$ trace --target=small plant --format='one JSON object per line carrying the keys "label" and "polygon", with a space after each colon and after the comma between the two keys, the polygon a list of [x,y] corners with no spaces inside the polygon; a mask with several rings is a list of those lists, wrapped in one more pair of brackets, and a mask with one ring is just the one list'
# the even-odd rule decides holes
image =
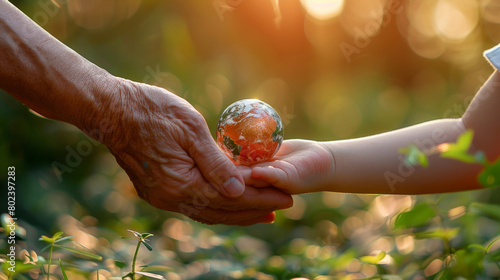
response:
{"label": "small plant", "polygon": [[367,278],[363,278],[366,280],[371,279],[381,279],[382,276],[386,274],[384,268],[380,263],[386,256],[388,254],[384,251],[380,251],[376,256],[367,255],[369,256],[363,256],[358,259],[363,263],[369,264],[371,265],[375,265],[377,269],[377,274]]}
{"label": "small plant", "polygon": [[442,157],[456,160],[468,163],[478,163],[483,165],[483,169],[477,178],[480,184],[485,187],[494,187],[500,185],[500,158],[493,162],[489,162],[482,151],[479,151],[472,155],[469,151],[474,134],[472,130],[468,130],[460,135],[455,143],[444,143],[427,150],[420,150],[417,146],[413,145],[399,149],[400,153],[406,154],[405,163],[410,166],[420,165],[424,167],[429,167],[428,156],[438,154]]}
{"label": "small plant", "polygon": [[[441,239],[443,246],[443,253],[434,252],[434,258],[441,260],[442,266],[434,275],[432,279],[456,279],[461,277],[464,279],[473,279],[481,275],[486,277],[484,266],[486,264],[494,264],[500,269],[500,250],[492,250],[494,244],[500,240],[500,235],[488,242],[483,244],[472,243],[467,244],[453,243],[452,240],[459,236],[463,236],[465,229],[460,227],[450,227],[446,224],[451,221],[445,217],[440,210],[439,202],[429,201],[424,203],[420,203],[416,205],[411,209],[398,215],[394,222],[393,229],[396,234],[411,234],[415,239],[420,240]],[[490,211],[491,216],[500,220],[500,208],[496,205],[482,204],[475,202],[470,205],[471,213],[477,210],[487,213]]]}
{"label": "small plant", "polygon": [[[500,270],[500,251],[492,252],[491,248],[500,238],[500,236],[485,244],[470,244],[457,247],[452,246],[451,240],[463,233],[465,229],[458,227],[449,227],[445,224],[447,220],[440,210],[439,202],[433,201],[429,201],[416,205],[411,209],[398,215],[393,223],[393,231],[401,233],[410,231],[415,239],[441,239],[443,243],[443,252],[440,258],[442,265],[441,269],[434,275],[434,279],[453,279],[460,277],[471,279],[480,275],[485,276],[483,264],[488,263],[495,264]],[[400,153],[405,154],[405,164],[412,166],[418,165],[429,168],[428,156],[434,155],[472,164],[480,164],[484,167],[479,174],[477,180],[485,188],[500,186],[500,158],[493,162],[489,162],[482,151],[478,151],[473,154],[469,153],[474,134],[472,130],[467,130],[458,137],[456,143],[444,143],[427,150],[420,150],[417,146],[413,145],[399,149]],[[492,204],[473,202],[468,207],[470,217],[476,212],[481,213],[496,220],[500,220],[500,206]]]}
{"label": "small plant", "polygon": [[153,236],[153,234],[149,233],[141,233],[131,230],[127,230],[130,232],[134,234],[138,241],[135,252],[133,257],[132,266],[132,271],[121,278],[124,279],[129,278],[133,280],[136,280],[135,275],[137,274],[151,278],[158,279],[166,279],[162,276],[157,274],[146,272],[140,272],[136,271],[136,263],[137,257],[141,244],[143,244],[149,251],[153,250],[152,246],[147,242],[147,238]]}
{"label": "small plant", "polygon": [[[66,241],[71,241],[72,236],[62,237],[63,232],[58,232],[51,237],[44,236],[43,234],[39,240],[49,244],[40,251],[44,251],[49,249],[49,257],[47,261],[48,266],[46,274],[48,279],[50,278],[51,270],[50,272],[52,261],[52,253],[54,248],[60,248],[71,252],[75,254],[95,260],[100,261],[102,260],[102,257],[98,255],[85,251],[66,246],[60,244]],[[60,260],[60,265],[61,269],[64,279],[67,279],[64,269]],[[41,267],[42,273],[44,273],[43,262]]]}

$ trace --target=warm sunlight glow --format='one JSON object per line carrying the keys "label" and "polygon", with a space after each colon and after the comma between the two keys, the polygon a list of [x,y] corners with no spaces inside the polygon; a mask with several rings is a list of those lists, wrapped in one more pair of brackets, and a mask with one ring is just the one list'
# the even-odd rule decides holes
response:
{"label": "warm sunlight glow", "polygon": [[316,19],[321,20],[326,20],[334,17],[338,15],[342,12],[344,4],[344,0],[301,0],[302,5],[306,10],[308,14]]}
{"label": "warm sunlight glow", "polygon": [[453,40],[462,39],[469,35],[476,26],[478,21],[478,15],[477,6],[474,1],[458,1],[443,0],[439,1],[435,11],[435,21],[436,27],[443,37]]}

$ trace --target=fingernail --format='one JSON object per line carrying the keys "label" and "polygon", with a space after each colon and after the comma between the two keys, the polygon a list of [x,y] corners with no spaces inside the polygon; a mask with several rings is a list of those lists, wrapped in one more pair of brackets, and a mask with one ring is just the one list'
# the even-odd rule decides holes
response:
{"label": "fingernail", "polygon": [[274,224],[276,215],[275,216],[275,212],[272,212],[262,217],[262,219],[261,223],[270,224]]}
{"label": "fingernail", "polygon": [[244,192],[245,188],[243,184],[235,177],[232,177],[226,181],[223,185],[223,187],[227,194],[231,196],[238,196],[240,195]]}

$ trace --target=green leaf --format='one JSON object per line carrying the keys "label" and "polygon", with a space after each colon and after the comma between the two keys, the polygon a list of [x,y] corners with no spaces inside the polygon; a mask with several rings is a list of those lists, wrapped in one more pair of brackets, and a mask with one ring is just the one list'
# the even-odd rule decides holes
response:
{"label": "green leaf", "polygon": [[52,244],[55,243],[58,238],[63,235],[63,232],[57,232],[51,237],[49,237],[44,235],[43,234],[39,240],[42,241]]}
{"label": "green leaf", "polygon": [[487,260],[496,264],[497,268],[499,268],[500,270],[500,251],[498,251],[494,254],[488,254],[486,257]]}
{"label": "green leaf", "polygon": [[29,262],[33,263],[34,261],[33,257],[27,253],[23,256],[26,256],[29,260]]}
{"label": "green leaf", "polygon": [[424,167],[428,167],[428,160],[427,156],[424,153],[420,153],[418,156],[418,161],[420,165]]}
{"label": "green leaf", "polygon": [[404,279],[400,276],[396,275],[391,275],[385,274],[387,275],[382,275],[381,278],[383,280],[401,280]]}
{"label": "green leaf", "polygon": [[[46,246],[41,249],[40,251],[43,252],[52,246],[52,244],[50,244]],[[42,238],[38,239],[41,240],[41,239]]]}
{"label": "green leaf", "polygon": [[114,261],[116,262],[114,262],[117,267],[121,269],[125,267],[126,265],[127,264],[123,261],[117,260]]}
{"label": "green leaf", "polygon": [[399,153],[406,154],[405,163],[406,165],[411,166],[420,165],[424,167],[428,167],[428,160],[427,155],[423,152],[415,145],[412,145],[407,147],[401,148],[399,149]]}
{"label": "green leaf", "polygon": [[147,242],[141,241],[144,246],[150,251],[153,251],[153,249]]}
{"label": "green leaf", "polygon": [[[8,223],[9,225],[12,221],[12,217],[9,215],[5,213],[2,213],[1,218],[1,224],[4,229],[8,228]],[[5,231],[6,234],[9,231]]]}
{"label": "green leaf", "polygon": [[486,249],[485,249],[488,254],[490,250],[494,243],[495,243],[500,240],[500,236],[499,236],[496,238],[487,245]]}
{"label": "green leaf", "polygon": [[77,249],[65,246],[59,245],[53,245],[56,247],[67,250],[76,254],[99,261],[102,260],[102,256],[97,255],[92,253]]}
{"label": "green leaf", "polygon": [[476,279],[478,275],[480,275],[483,270],[483,266],[482,264],[485,256],[484,252],[477,251],[473,251],[461,249],[456,251],[453,255],[455,262],[455,264],[450,268],[455,277],[452,278],[456,279],[456,276],[461,276],[466,279]]}
{"label": "green leaf", "polygon": [[377,264],[386,256],[386,252],[382,251],[380,253],[375,256],[364,256],[360,258],[360,261],[365,263],[372,264]]}
{"label": "green leaf", "polygon": [[432,230],[419,232],[414,233],[415,238],[418,239],[424,239],[437,238],[445,240],[450,240],[456,237],[460,231],[460,228],[437,228]]}
{"label": "green leaf", "polygon": [[136,238],[141,239],[142,235],[138,232],[128,229],[129,232],[133,233],[136,237]]}
{"label": "green leaf", "polygon": [[475,163],[476,161],[476,157],[465,152],[459,151],[448,151],[441,153],[441,157],[453,159],[467,163]]}
{"label": "green leaf", "polygon": [[[392,275],[388,274],[380,275],[377,274],[372,276],[363,278],[356,278],[359,280],[402,280],[404,279],[400,276],[396,275]],[[339,278],[336,278],[332,276],[324,276],[327,278],[319,278],[317,277],[313,279],[324,280],[330,280],[339,279]],[[352,279],[350,276],[346,276],[348,277],[340,278],[340,279]]]}
{"label": "green leaf", "polygon": [[474,134],[472,130],[467,130],[467,131],[461,134],[458,138],[456,142],[456,145],[457,149],[463,150],[467,150],[469,149],[471,144],[472,144],[473,136]]}
{"label": "green leaf", "polygon": [[162,265],[152,265],[150,266],[143,266],[141,270],[143,272],[148,272],[157,271],[168,272],[175,271],[175,269],[171,267]]}
{"label": "green leaf", "polygon": [[489,165],[480,173],[478,177],[478,181],[485,187],[495,187],[500,185],[500,159],[494,163]]}
{"label": "green leaf", "polygon": [[141,233],[128,229],[128,231],[134,234],[136,238],[140,240],[141,241],[147,240],[145,239],[152,236],[154,236],[153,234],[149,233]]}
{"label": "green leaf", "polygon": [[439,145],[444,148],[444,152],[443,150],[441,154],[441,157],[454,159],[457,160],[468,163],[473,163],[477,162],[476,156],[468,154],[468,151],[472,142],[473,136],[473,130],[468,130],[459,136],[456,143],[447,143]]}
{"label": "green leaf", "polygon": [[58,232],[54,234],[52,238],[53,240],[54,238],[54,242],[56,240],[63,235],[63,232]]}
{"label": "green leaf", "polygon": [[162,276],[157,274],[146,272],[136,272],[136,274],[142,275],[150,278],[157,279],[161,279],[163,280],[166,279]]}
{"label": "green leaf", "polygon": [[471,244],[466,248],[469,250],[473,250],[473,249],[481,251],[484,251],[482,252],[486,251],[485,247],[483,245],[479,244]]}
{"label": "green leaf", "polygon": [[[40,268],[40,265],[34,265],[30,263],[24,264],[24,263],[20,261],[16,261],[15,264],[15,273],[11,274],[11,276],[23,274],[33,270],[33,269]],[[0,273],[8,271],[7,263],[5,261],[2,266],[1,264],[0,267]],[[27,279],[25,278],[20,278],[13,277],[9,278],[3,278],[6,279]]]}
{"label": "green leaf", "polygon": [[63,277],[64,280],[68,280],[68,278],[66,274],[63,266],[62,263],[61,259],[59,259],[59,262],[61,270]]}
{"label": "green leaf", "polygon": [[438,272],[434,278],[430,278],[430,279],[439,280],[446,280],[453,279],[453,273],[452,273],[450,268],[445,268]]}
{"label": "green leaf", "polygon": [[422,226],[428,223],[436,214],[434,209],[427,204],[419,204],[412,209],[406,212],[400,213],[397,217],[394,224],[394,229],[406,229],[414,227]]}
{"label": "green leaf", "polygon": [[500,206],[498,205],[481,203],[477,202],[473,202],[475,203],[471,203],[470,207],[474,209],[476,209],[485,214],[495,219],[500,220]]}
{"label": "green leaf", "polygon": [[[18,223],[14,221],[12,217],[8,214],[7,213],[3,213],[0,217],[1,221],[1,225],[4,229],[8,229],[10,224],[11,225],[14,222],[16,226],[15,227],[15,232],[16,236],[22,239],[23,238],[26,236],[26,232],[25,228],[21,227]],[[10,230],[6,230],[3,232],[7,237],[10,233]]]}
{"label": "green leaf", "polygon": [[39,239],[39,241],[43,241],[49,243],[53,243],[53,242],[52,238],[48,237],[49,236],[42,235]]}
{"label": "green leaf", "polygon": [[70,240],[74,237],[72,236],[69,236],[62,238],[55,240],[54,244],[55,243],[59,243],[65,241]]}
{"label": "green leaf", "polygon": [[153,234],[149,233],[142,233],[141,236],[141,238],[145,240],[146,239],[149,237],[154,236]]}

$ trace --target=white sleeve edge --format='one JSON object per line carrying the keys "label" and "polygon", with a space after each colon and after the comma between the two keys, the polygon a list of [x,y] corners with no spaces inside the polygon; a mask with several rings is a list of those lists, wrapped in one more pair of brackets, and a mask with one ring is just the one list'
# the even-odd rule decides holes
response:
{"label": "white sleeve edge", "polygon": [[498,45],[484,52],[484,55],[494,67],[498,70],[500,70],[500,45]]}

